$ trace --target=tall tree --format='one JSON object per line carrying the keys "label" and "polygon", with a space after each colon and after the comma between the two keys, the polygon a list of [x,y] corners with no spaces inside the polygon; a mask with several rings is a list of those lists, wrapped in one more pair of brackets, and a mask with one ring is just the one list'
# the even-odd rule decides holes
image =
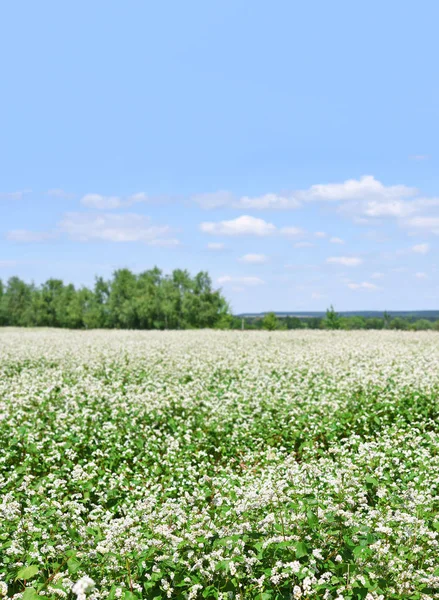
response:
{"label": "tall tree", "polygon": [[327,329],[335,330],[340,329],[341,325],[341,322],[340,317],[333,307],[333,305],[332,305],[327,309],[324,324]]}

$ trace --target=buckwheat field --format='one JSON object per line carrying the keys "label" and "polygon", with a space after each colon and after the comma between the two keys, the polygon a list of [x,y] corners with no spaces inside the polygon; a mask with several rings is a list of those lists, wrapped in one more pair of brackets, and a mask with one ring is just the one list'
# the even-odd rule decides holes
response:
{"label": "buckwheat field", "polygon": [[439,433],[438,410],[439,378],[439,335],[434,333],[376,332],[135,332],[113,331],[79,332],[3,329],[0,338],[0,596],[26,600],[66,598],[83,600],[152,598],[337,599],[439,598]]}

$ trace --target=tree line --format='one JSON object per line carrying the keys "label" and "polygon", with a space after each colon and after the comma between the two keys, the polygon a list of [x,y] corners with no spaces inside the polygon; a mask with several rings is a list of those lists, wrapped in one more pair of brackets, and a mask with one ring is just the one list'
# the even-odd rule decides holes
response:
{"label": "tree line", "polygon": [[168,276],[156,267],[136,275],[127,268],[116,270],[109,281],[97,276],[93,288],[75,286],[53,278],[38,286],[32,283],[27,283],[18,277],[12,277],[4,284],[0,279],[0,326],[41,327],[56,327],[76,329],[112,328],[129,329],[185,329],[208,328],[256,330],[325,329],[355,330],[360,329],[439,330],[439,321],[398,316],[393,318],[385,311],[382,317],[340,316],[331,305],[324,317],[300,317],[293,316],[279,317],[273,312],[260,317],[240,317],[232,315],[228,303],[220,290],[213,289],[211,279],[207,272],[200,272],[192,277],[187,270],[176,269]]}
{"label": "tree line", "polygon": [[332,306],[327,309],[325,317],[298,317],[294,316],[278,317],[272,312],[266,314],[262,317],[248,317],[244,319],[233,318],[233,327],[238,328],[252,330],[262,329],[269,330],[314,329],[345,330],[364,330],[368,329],[377,330],[387,329],[411,331],[434,330],[439,332],[439,320],[433,321],[425,318],[417,319],[410,317],[392,316],[385,310],[382,317],[365,317],[360,315],[344,316],[339,315]]}
{"label": "tree line", "polygon": [[187,270],[176,269],[169,275],[164,274],[156,267],[136,275],[128,269],[117,269],[109,281],[101,277],[96,278],[93,288],[82,287],[78,288],[59,279],[50,279],[38,286],[13,276],[4,284],[0,279],[0,326],[77,328],[172,329],[205,328],[228,326],[230,309],[220,290],[213,289],[211,280],[207,272],[200,272],[192,277]]}

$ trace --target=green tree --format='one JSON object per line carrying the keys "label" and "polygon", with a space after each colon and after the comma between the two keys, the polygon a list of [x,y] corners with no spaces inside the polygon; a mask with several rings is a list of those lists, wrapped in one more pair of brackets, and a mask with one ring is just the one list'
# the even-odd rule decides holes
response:
{"label": "green tree", "polygon": [[303,324],[301,319],[297,317],[293,316],[288,316],[285,318],[285,322],[287,329],[299,329],[303,328]]}
{"label": "green tree", "polygon": [[262,328],[266,330],[272,331],[278,329],[279,327],[279,322],[274,312],[270,312],[266,314],[265,314],[262,320]]}
{"label": "green tree", "polygon": [[384,329],[386,329],[390,328],[391,319],[391,315],[386,311],[384,311],[383,316],[383,325]]}
{"label": "green tree", "polygon": [[5,309],[4,308],[4,302],[5,288],[2,280],[0,278],[0,326],[3,326],[7,324],[6,313]]}
{"label": "green tree", "polygon": [[408,330],[409,326],[409,322],[401,317],[397,317],[393,319],[392,319],[390,323],[390,329],[404,330]]}
{"label": "green tree", "polygon": [[416,331],[426,330],[430,330],[433,329],[433,323],[430,321],[426,319],[418,319],[420,320],[416,320],[412,325],[412,328]]}
{"label": "green tree", "polygon": [[2,313],[6,316],[7,324],[14,326],[28,326],[32,325],[32,299],[33,285],[29,285],[14,275],[8,280],[6,289],[3,295],[2,300],[3,309]]}
{"label": "green tree", "polygon": [[176,270],[169,276],[164,276],[160,269],[156,267],[137,275],[126,269],[116,270],[110,282],[97,277],[93,290],[84,287],[79,289],[58,279],[49,279],[39,287],[24,282],[17,277],[10,278],[6,288],[0,280],[0,325],[39,326],[74,328],[130,328],[155,329],[215,327],[219,324],[230,327],[234,322],[227,302],[219,290],[214,290],[208,273],[202,271],[192,278],[186,270]]}
{"label": "green tree", "polygon": [[366,318],[365,327],[367,329],[372,329],[379,330],[383,329],[384,325],[384,320],[380,318],[376,317],[372,317],[367,319]]}
{"label": "green tree", "polygon": [[136,328],[138,324],[134,299],[136,290],[136,276],[127,268],[116,270],[113,275],[108,301],[110,324],[112,327],[129,329]]}
{"label": "green tree", "polygon": [[341,325],[340,317],[338,313],[337,313],[334,308],[332,304],[326,311],[326,316],[324,322],[324,326],[328,329],[335,330],[340,329]]}
{"label": "green tree", "polygon": [[354,330],[365,329],[366,325],[366,321],[364,317],[355,315],[348,317],[340,317],[340,328],[347,330]]}

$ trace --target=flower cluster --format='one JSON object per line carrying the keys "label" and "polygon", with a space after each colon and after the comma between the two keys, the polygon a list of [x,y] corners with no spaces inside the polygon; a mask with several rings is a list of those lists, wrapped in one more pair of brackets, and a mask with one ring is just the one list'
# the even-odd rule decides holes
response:
{"label": "flower cluster", "polygon": [[356,599],[439,598],[439,414],[439,337],[435,333],[307,331],[285,332],[226,332],[216,331],[154,332],[101,331],[77,332],[2,329],[0,337],[0,596],[23,600],[74,598],[85,600],[160,598],[193,599]]}

